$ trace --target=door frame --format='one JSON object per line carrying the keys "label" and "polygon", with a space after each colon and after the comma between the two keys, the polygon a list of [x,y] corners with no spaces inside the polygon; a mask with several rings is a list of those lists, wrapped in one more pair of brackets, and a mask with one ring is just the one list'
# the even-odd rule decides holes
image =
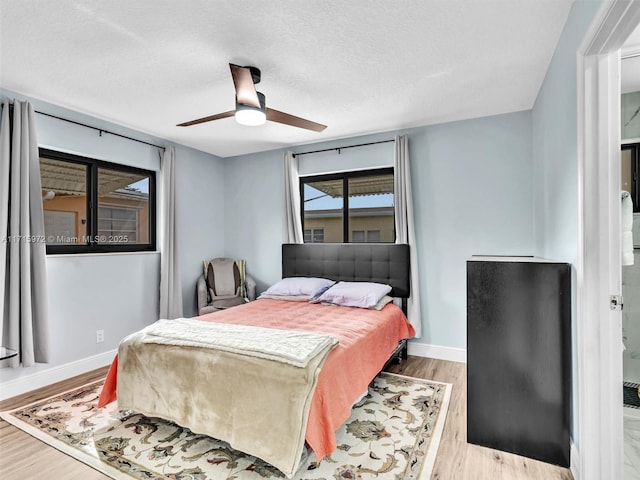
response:
{"label": "door frame", "polygon": [[640,3],[627,0],[615,0],[603,3],[577,52],[578,110],[578,249],[576,269],[578,392],[577,430],[574,434],[574,454],[571,467],[575,478],[582,480],[596,480],[604,478],[623,478],[622,328],[620,311],[610,309],[609,296],[621,293],[620,194],[620,48],[640,21]]}

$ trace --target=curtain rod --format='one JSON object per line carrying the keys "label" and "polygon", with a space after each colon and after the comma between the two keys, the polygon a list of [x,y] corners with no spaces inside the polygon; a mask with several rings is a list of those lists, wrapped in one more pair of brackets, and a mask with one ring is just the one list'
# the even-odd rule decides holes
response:
{"label": "curtain rod", "polygon": [[164,150],[165,150],[165,147],[144,141],[116,133],[100,128],[89,125],[54,115],[39,111],[35,110],[35,114],[36,113],[50,117],[70,123],[92,129],[98,131],[100,134],[105,133],[119,137],[151,146]]}
{"label": "curtain rod", "polygon": [[395,139],[391,139],[389,140],[385,140],[353,145],[349,145],[341,147],[337,147],[324,149],[312,151],[296,153],[293,154],[294,157],[301,155],[305,155],[310,154],[330,151],[337,150],[339,153],[341,149],[359,147],[371,145],[386,143],[395,142]]}

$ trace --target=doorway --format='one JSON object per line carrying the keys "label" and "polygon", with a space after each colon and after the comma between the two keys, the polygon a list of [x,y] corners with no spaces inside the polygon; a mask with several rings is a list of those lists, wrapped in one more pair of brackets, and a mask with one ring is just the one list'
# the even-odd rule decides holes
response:
{"label": "doorway", "polygon": [[622,293],[625,305],[622,312],[623,352],[623,449],[624,457],[623,478],[627,480],[640,479],[640,452],[637,448],[640,444],[640,26],[638,26],[622,46],[620,74],[621,92],[621,234]]}
{"label": "doorway", "polygon": [[579,203],[579,240],[577,268],[578,368],[578,423],[579,441],[575,472],[581,480],[593,480],[605,478],[628,479],[623,473],[623,410],[622,313],[617,296],[622,295],[621,236],[621,116],[620,49],[640,22],[640,3],[626,0],[613,0],[603,4],[578,53],[578,71]]}

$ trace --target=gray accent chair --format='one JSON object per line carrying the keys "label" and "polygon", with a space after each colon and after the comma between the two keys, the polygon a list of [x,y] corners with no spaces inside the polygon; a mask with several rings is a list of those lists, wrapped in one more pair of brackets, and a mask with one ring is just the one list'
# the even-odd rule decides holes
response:
{"label": "gray accent chair", "polygon": [[[246,299],[236,294],[216,295],[214,291],[208,287],[206,275],[202,275],[198,278],[196,287],[197,293],[198,314],[203,315],[242,304],[246,302],[255,300],[256,296],[256,283],[252,277],[245,273]],[[213,263],[217,260],[223,261],[232,259],[221,258],[212,260]],[[229,278],[228,281],[233,282],[233,278]]]}

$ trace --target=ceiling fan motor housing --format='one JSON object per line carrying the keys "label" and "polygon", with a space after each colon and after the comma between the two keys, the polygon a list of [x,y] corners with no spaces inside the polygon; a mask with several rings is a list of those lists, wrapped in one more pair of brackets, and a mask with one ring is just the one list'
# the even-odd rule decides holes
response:
{"label": "ceiling fan motor housing", "polygon": [[258,84],[261,80],[261,72],[259,68],[252,66],[247,66],[244,68],[248,68],[250,71],[252,78],[254,84]]}

